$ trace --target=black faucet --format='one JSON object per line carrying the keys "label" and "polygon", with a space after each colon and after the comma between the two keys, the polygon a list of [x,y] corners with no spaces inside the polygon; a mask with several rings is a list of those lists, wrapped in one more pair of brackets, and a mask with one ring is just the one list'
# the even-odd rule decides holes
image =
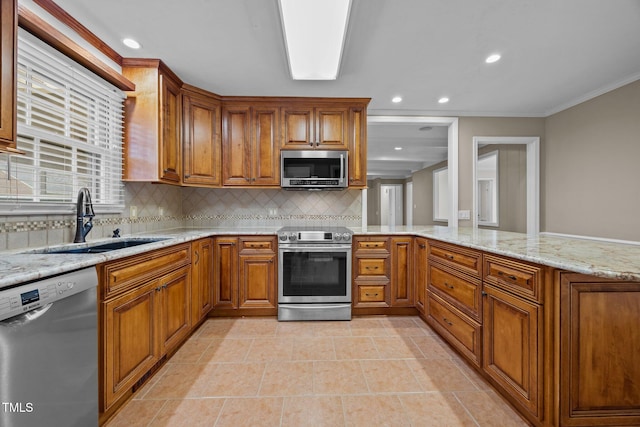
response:
{"label": "black faucet", "polygon": [[[92,220],[95,215],[92,204],[89,190],[84,187],[79,190],[77,200],[76,213],[77,217],[76,234],[75,233],[74,243],[84,243],[86,235],[89,233],[93,226]],[[85,224],[84,222],[84,218],[90,218]]]}

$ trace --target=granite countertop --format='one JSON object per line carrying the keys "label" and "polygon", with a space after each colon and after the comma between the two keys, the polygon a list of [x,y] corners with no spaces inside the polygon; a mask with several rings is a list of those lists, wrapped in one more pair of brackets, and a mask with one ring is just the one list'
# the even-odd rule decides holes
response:
{"label": "granite countertop", "polygon": [[[525,234],[482,229],[454,228],[439,226],[388,227],[372,226],[364,228],[350,227],[355,234],[386,235],[415,235],[567,270],[614,279],[640,281],[640,246],[636,245],[545,235],[529,236]],[[110,252],[94,254],[54,254],[42,253],[46,248],[23,249],[16,251],[3,251],[0,260],[0,289],[17,284],[38,279],[161,248],[210,236],[226,235],[275,234],[280,227],[228,228],[197,229],[183,228],[123,237],[163,237],[165,240]],[[80,244],[68,244],[54,247],[76,247]],[[105,242],[111,239],[99,239],[89,243]]]}

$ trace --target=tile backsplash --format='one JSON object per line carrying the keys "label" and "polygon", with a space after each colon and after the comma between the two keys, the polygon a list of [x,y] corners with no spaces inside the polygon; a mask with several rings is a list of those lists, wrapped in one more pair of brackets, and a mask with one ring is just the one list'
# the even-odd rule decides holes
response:
{"label": "tile backsplash", "polygon": [[[202,228],[227,226],[237,228],[267,226],[300,225],[322,225],[361,226],[361,190],[309,192],[305,191],[287,191],[279,189],[213,189],[177,187],[167,185],[143,183],[125,183],[125,210],[121,213],[101,213],[98,208],[93,222],[94,226],[88,237],[89,240],[111,236],[114,229],[119,228],[124,235],[181,227],[193,227]],[[0,251],[67,243],[72,242],[75,231],[75,216],[71,213],[63,215],[0,216]]]}

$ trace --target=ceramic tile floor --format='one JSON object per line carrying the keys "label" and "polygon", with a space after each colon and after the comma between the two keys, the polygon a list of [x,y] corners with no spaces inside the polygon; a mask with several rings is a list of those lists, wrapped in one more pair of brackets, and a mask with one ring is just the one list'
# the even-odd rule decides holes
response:
{"label": "ceramic tile floor", "polygon": [[274,318],[208,319],[163,367],[106,426],[111,427],[154,426],[217,426],[249,427],[264,426],[437,426],[528,426],[515,411],[417,316],[399,317],[372,316],[355,318],[349,322],[279,322]]}

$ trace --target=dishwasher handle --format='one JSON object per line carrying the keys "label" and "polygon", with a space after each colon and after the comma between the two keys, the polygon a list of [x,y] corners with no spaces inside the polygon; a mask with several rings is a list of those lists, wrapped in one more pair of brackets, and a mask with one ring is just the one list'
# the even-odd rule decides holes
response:
{"label": "dishwasher handle", "polygon": [[54,303],[48,303],[46,305],[1,321],[0,322],[0,327],[19,327],[24,326],[36,320],[45,314],[52,307]]}

